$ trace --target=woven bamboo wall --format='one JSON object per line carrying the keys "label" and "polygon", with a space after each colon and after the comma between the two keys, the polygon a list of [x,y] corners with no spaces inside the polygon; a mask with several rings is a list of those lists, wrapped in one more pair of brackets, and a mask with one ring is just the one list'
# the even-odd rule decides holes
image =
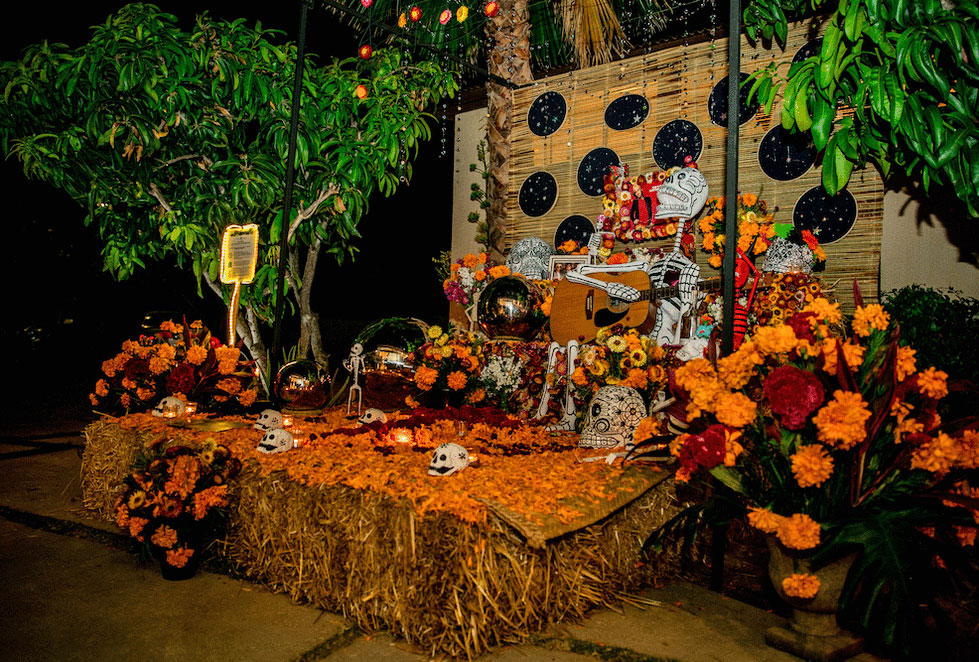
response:
{"label": "woven bamboo wall", "polygon": [[[620,162],[628,165],[631,176],[667,168],[653,158],[653,145],[660,128],[673,120],[682,119],[694,123],[702,135],[702,150],[695,157],[710,186],[710,195],[724,195],[727,128],[712,121],[707,102],[715,86],[727,76],[727,39],[716,39],[678,47],[541,80],[515,92],[510,187],[506,205],[507,221],[506,248],[523,237],[538,237],[552,244],[557,227],[570,215],[581,214],[594,222],[601,210],[601,196],[588,195],[579,188],[577,173],[583,158],[598,146],[613,149]],[[852,309],[852,281],[856,279],[865,298],[877,298],[883,209],[883,185],[875,170],[855,171],[847,189],[856,205],[856,217],[848,232],[828,244],[824,239],[848,225],[830,219],[821,241],[829,259],[821,278],[824,288],[831,289],[847,309]],[[775,222],[793,223],[797,204],[805,192],[820,186],[820,154],[804,174],[788,181],[772,178],[761,168],[758,149],[767,133],[779,124],[780,100],[776,101],[772,114],[765,114],[763,108],[741,125],[739,141],[739,191],[756,194],[772,207],[778,207]],[[804,47],[813,47],[811,26],[802,24],[791,27],[785,50],[756,48],[743,39],[741,61],[743,75],[774,62],[784,77],[794,56]],[[522,184],[531,176],[542,171],[552,174],[558,190],[550,211],[533,217],[525,213],[518,200]],[[605,110],[612,101],[629,94],[642,95],[649,102],[649,113],[639,125],[623,130],[612,129],[605,123]],[[565,99],[566,113],[560,127],[543,137],[539,126],[532,130],[527,117],[535,101],[546,92],[557,92]],[[704,277],[716,274],[698,254]],[[672,245],[672,239],[645,244],[650,247]]]}

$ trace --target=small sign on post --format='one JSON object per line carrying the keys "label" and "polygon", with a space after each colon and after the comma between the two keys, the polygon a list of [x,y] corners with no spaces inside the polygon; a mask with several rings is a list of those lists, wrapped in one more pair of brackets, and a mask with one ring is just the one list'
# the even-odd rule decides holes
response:
{"label": "small sign on post", "polygon": [[237,313],[241,284],[250,282],[254,279],[258,252],[258,226],[254,224],[242,225],[230,225],[225,228],[222,239],[220,258],[220,282],[234,284],[232,299],[229,305],[228,330],[228,346],[234,346]]}

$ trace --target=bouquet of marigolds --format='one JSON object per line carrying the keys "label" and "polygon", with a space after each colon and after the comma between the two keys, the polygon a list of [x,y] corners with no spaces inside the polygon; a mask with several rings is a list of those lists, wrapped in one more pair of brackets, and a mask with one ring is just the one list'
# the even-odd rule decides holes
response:
{"label": "bouquet of marigolds", "polygon": [[244,361],[239,348],[225,345],[208,331],[200,321],[179,324],[170,320],[161,324],[158,332],[123,342],[120,353],[102,363],[102,374],[90,396],[91,404],[115,412],[143,411],[153,407],[164,396],[177,396],[184,400],[198,402],[201,411],[214,409],[233,410],[250,407],[257,397],[256,379],[251,362]]}
{"label": "bouquet of marigolds", "polygon": [[443,281],[443,290],[448,300],[466,306],[472,305],[481,291],[494,279],[510,275],[510,269],[504,265],[489,265],[487,253],[474,254],[470,253],[450,266],[449,277]]}
{"label": "bouquet of marigolds", "polygon": [[445,392],[471,404],[478,402],[485,398],[485,392],[482,388],[480,376],[484,365],[482,341],[474,334],[466,332],[450,333],[444,332],[441,327],[434,325],[427,330],[427,342],[415,350],[415,367],[414,380],[421,391],[428,392]]}
{"label": "bouquet of marigolds", "polygon": [[[949,390],[945,372],[916,364],[916,350],[902,343],[899,331],[879,304],[862,305],[857,291],[858,306],[848,326],[839,306],[819,296],[777,325],[756,328],[736,352],[716,360],[694,359],[675,370],[677,393],[685,400],[690,431],[677,437],[670,446],[678,467],[676,477],[681,482],[707,472],[716,479],[715,487],[746,510],[748,524],[790,549],[812,551],[815,564],[858,552],[840,607],[856,610],[865,627],[883,623],[882,640],[888,645],[906,644],[922,600],[913,579],[928,582],[928,572],[914,565],[915,559],[925,557],[929,570],[950,573],[962,568],[961,552],[974,550],[979,514],[978,485],[979,439],[975,420],[943,423],[936,409]],[[812,598],[821,586],[817,573],[794,577],[781,588],[792,597]]]}
{"label": "bouquet of marigolds", "polygon": [[209,534],[213,535],[228,503],[228,480],[240,472],[241,462],[232,457],[227,447],[210,440],[199,447],[157,444],[137,460],[134,472],[125,478],[123,491],[115,502],[116,523],[124,529],[150,553],[173,567],[180,568],[198,560]]}
{"label": "bouquet of marigolds", "polygon": [[[774,215],[768,209],[766,202],[759,199],[755,194],[750,193],[737,196],[737,208],[738,247],[751,258],[764,252],[770,244],[776,233],[773,223]],[[723,260],[725,241],[725,197],[709,197],[704,208],[704,214],[698,223],[702,236],[702,248],[710,256],[709,265],[720,269]]]}

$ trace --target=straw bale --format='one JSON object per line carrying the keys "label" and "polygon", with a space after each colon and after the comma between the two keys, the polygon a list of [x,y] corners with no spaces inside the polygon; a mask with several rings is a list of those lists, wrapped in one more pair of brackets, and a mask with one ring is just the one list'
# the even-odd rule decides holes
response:
{"label": "straw bale", "polygon": [[123,478],[130,472],[139,450],[143,443],[143,434],[135,430],[127,430],[119,427],[111,417],[105,417],[88,425],[83,431],[86,441],[81,464],[81,482],[83,506],[107,521],[115,521],[114,505],[116,497],[123,491]]}

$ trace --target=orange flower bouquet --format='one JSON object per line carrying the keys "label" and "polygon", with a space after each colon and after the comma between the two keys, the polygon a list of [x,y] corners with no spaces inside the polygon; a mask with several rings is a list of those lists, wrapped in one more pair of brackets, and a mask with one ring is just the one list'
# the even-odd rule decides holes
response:
{"label": "orange flower bouquet", "polygon": [[[773,223],[774,215],[768,208],[767,203],[753,194],[738,195],[737,208],[738,245],[751,259],[766,251],[771,242],[776,236],[776,231]],[[717,269],[722,266],[725,242],[725,197],[709,197],[704,208],[704,213],[699,222],[699,226],[702,236],[702,248],[709,256],[709,264]]]}
{"label": "orange flower bouquet", "polygon": [[[979,518],[979,433],[976,420],[945,423],[938,412],[949,387],[946,373],[916,364],[915,350],[902,342],[899,330],[879,304],[862,305],[857,291],[858,306],[848,326],[838,305],[819,296],[777,325],[757,327],[736,352],[712,362],[702,358],[689,361],[675,371],[676,394],[685,402],[690,429],[672,442],[679,482],[710,473],[717,496],[746,512],[748,524],[792,551],[812,553],[815,572],[787,577],[780,588],[789,596],[810,600],[819,590],[819,565],[856,552],[856,558],[840,606],[860,618],[864,627],[884,623],[883,643],[904,648],[922,615],[917,611],[935,572],[951,573],[964,565],[953,561],[974,546]],[[925,569],[914,563],[926,558]]]}
{"label": "orange flower bouquet", "polygon": [[124,479],[124,490],[117,498],[115,505],[116,521],[150,555],[159,559],[165,576],[175,578],[184,573],[192,576],[208,539],[216,536],[228,501],[228,480],[240,471],[241,462],[231,456],[228,448],[210,440],[199,447],[157,444],[136,460],[134,472]]}
{"label": "orange flower bouquet", "polygon": [[420,391],[447,395],[450,401],[460,403],[476,404],[485,398],[485,392],[480,387],[480,375],[485,363],[483,355],[483,342],[474,334],[466,332],[448,333],[443,331],[441,327],[434,325],[427,330],[427,341],[415,350],[415,367],[414,380]]}

